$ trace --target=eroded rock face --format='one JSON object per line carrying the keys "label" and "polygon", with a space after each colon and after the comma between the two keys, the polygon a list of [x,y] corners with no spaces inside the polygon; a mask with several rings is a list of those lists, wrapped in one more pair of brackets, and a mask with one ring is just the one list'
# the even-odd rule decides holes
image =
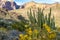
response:
{"label": "eroded rock face", "polygon": [[18,9],[21,7],[18,5],[13,1],[1,0],[0,1],[0,8],[5,8],[9,10]]}
{"label": "eroded rock face", "polygon": [[2,7],[7,9],[10,10],[19,9],[20,6],[18,5],[14,2],[6,1],[4,6]]}
{"label": "eroded rock face", "polygon": [[13,8],[11,6],[11,2],[8,1],[4,3],[6,4],[2,7],[8,9],[9,10],[13,10]]}

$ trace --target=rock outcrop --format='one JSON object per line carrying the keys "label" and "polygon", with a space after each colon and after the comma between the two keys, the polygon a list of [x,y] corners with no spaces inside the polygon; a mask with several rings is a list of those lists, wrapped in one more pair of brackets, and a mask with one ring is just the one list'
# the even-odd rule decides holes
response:
{"label": "rock outcrop", "polygon": [[13,1],[1,0],[0,1],[0,8],[6,8],[7,10],[11,10],[18,9],[21,7],[18,5]]}

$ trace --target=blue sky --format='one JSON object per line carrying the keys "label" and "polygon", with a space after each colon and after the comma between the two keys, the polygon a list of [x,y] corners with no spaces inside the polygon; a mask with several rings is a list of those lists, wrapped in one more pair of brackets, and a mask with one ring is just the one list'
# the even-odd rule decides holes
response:
{"label": "blue sky", "polygon": [[[32,0],[38,3],[47,3],[51,4],[52,3],[59,2],[60,4],[60,0]],[[33,1],[31,0],[13,0],[19,5],[21,5],[27,2]]]}

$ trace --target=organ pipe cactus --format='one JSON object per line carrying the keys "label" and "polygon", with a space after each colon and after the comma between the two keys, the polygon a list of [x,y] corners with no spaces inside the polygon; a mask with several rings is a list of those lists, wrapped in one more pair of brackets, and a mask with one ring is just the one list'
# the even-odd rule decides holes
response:
{"label": "organ pipe cactus", "polygon": [[[44,16],[44,9],[40,9],[38,8],[38,12],[33,11],[30,9],[30,12],[27,13],[28,14],[28,18],[29,18],[31,24],[34,24],[35,26],[33,26],[40,29],[43,29],[43,26],[41,26],[46,23],[48,25],[53,29],[55,28],[55,21],[54,21],[54,16],[51,18],[51,8],[50,8],[50,11],[47,16],[47,14]],[[35,14],[36,13],[36,14]],[[37,26],[36,26],[37,25]]]}

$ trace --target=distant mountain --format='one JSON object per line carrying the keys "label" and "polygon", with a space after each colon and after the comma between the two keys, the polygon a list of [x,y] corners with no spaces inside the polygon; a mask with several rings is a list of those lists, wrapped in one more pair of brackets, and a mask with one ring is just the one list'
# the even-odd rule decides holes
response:
{"label": "distant mountain", "polygon": [[21,7],[14,2],[8,1],[1,1],[0,4],[0,8],[6,8],[7,10],[11,10],[18,9]]}
{"label": "distant mountain", "polygon": [[21,7],[14,2],[13,3],[9,1],[6,1],[4,6],[2,7],[7,9],[10,10],[19,9]]}

